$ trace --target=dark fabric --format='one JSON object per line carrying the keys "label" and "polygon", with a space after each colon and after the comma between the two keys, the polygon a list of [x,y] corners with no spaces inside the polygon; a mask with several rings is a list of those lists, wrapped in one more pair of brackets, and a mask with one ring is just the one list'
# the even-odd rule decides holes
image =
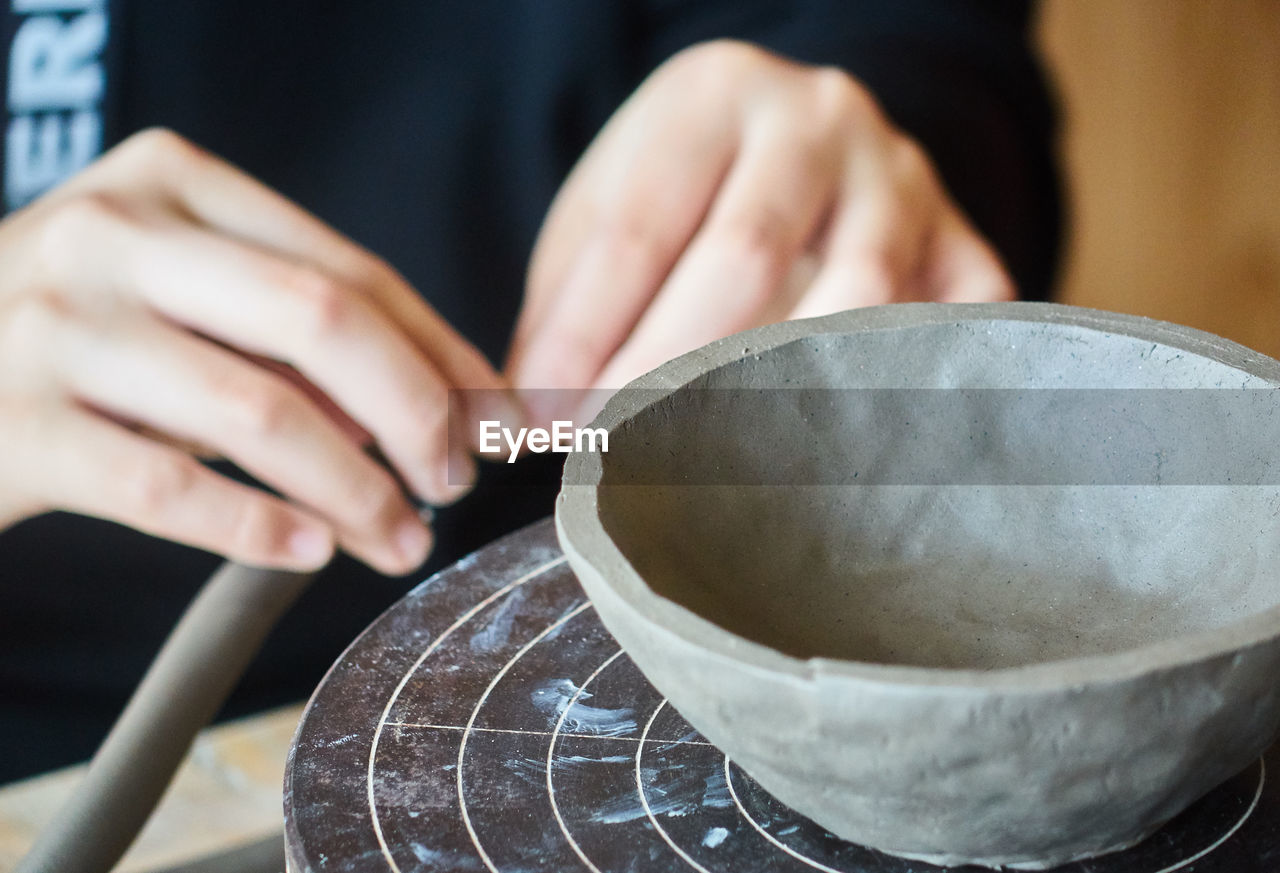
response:
{"label": "dark fabric", "polygon": [[[720,35],[747,38],[807,62],[839,64],[869,82],[893,117],[923,141],[966,210],[1003,252],[1027,296],[1044,297],[1054,270],[1059,216],[1051,153],[1053,113],[1026,39],[1028,8],[1025,3],[928,0],[769,2],[758,0],[617,2],[536,0],[346,3],[305,0],[129,0],[112,4],[120,58],[111,70],[116,111],[107,120],[107,144],[148,125],[168,125],[258,176],[389,260],[455,325],[497,363],[503,356],[521,297],[524,268],[537,228],[560,181],[599,126],[652,68],[683,46]],[[110,524],[57,514],[32,520],[0,534],[0,782],[89,756],[178,614],[217,561],[208,555],[146,538]],[[391,582],[340,559],[280,627],[227,711],[235,714],[307,696],[335,657],[366,624],[426,573]],[[486,467],[476,493],[439,515],[435,568],[553,509],[555,460],[543,455],[529,464]]]}

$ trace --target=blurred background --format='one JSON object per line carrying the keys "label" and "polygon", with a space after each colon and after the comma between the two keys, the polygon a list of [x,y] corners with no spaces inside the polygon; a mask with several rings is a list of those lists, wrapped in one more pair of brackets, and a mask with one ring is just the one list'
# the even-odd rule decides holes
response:
{"label": "blurred background", "polygon": [[1062,151],[1073,221],[1058,299],[1068,303],[1129,312],[1179,322],[1219,334],[1280,358],[1280,3],[1275,0],[1047,0],[1040,9],[1039,40],[1063,101]]}

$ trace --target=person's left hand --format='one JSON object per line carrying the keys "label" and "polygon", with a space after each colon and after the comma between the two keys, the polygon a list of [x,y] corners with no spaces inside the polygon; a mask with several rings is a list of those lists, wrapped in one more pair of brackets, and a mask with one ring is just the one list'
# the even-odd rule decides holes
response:
{"label": "person's left hand", "polygon": [[[744,43],[717,41],[687,48],[656,70],[604,127],[559,192],[537,241],[507,370],[517,388],[617,388],[654,366],[721,336],[771,322],[893,301],[987,301],[1013,298],[1014,287],[993,251],[950,199],[923,149],[887,119],[865,87],[841,70],[800,65]],[[569,394],[533,392],[530,402],[536,420],[570,417],[578,410],[562,408]]]}

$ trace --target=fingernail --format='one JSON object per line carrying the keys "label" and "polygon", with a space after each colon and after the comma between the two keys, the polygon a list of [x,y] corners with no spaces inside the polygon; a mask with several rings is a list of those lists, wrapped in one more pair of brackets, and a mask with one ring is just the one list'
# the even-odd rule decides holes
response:
{"label": "fingernail", "polygon": [[517,429],[524,426],[525,412],[521,405],[509,391],[498,389],[484,389],[473,392],[474,406],[471,411],[471,418],[477,421],[498,420],[503,427]]}
{"label": "fingernail", "polygon": [[459,498],[469,491],[474,484],[477,474],[476,462],[468,450],[459,444],[450,447],[445,463],[438,468],[437,503],[449,503]]}
{"label": "fingernail", "polygon": [[531,389],[525,393],[523,398],[531,420],[535,426],[549,428],[554,421],[567,419],[573,407],[573,398],[582,392],[569,389]]}
{"label": "fingernail", "polygon": [[420,566],[425,560],[429,552],[431,544],[431,534],[416,518],[402,522],[395,532],[394,539],[395,544],[401,556],[411,569]]}
{"label": "fingernail", "polygon": [[326,563],[332,555],[333,549],[330,537],[324,532],[311,528],[299,528],[288,537],[288,547],[291,554],[301,562],[308,566],[320,566]]}
{"label": "fingernail", "polygon": [[575,412],[575,422],[584,423],[592,423],[615,392],[607,390],[596,389],[585,393]]}

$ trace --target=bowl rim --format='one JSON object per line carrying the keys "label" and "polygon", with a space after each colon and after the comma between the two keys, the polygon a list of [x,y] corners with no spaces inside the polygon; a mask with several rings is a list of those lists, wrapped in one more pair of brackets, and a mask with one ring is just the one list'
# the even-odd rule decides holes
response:
{"label": "bowl rim", "polygon": [[[1226,656],[1243,657],[1244,650],[1267,643],[1280,635],[1280,604],[1211,629],[1189,633],[1118,651],[990,669],[909,666],[818,657],[803,660],[742,636],[653,591],[609,537],[598,512],[597,489],[604,471],[599,450],[568,454],[554,519],[560,543],[592,599],[599,584],[645,621],[681,643],[720,658],[789,679],[803,681],[854,681],[864,684],[972,691],[995,688],[1036,692],[1120,681]],[[1051,303],[1004,302],[996,303],[902,303],[855,309],[815,318],[778,323],[728,336],[677,358],[636,379],[609,400],[591,425],[612,431],[641,410],[676,391],[703,374],[746,357],[814,336],[882,331],[967,322],[1008,321],[1068,325],[1162,344],[1224,364],[1266,382],[1261,390],[1280,388],[1280,362],[1232,341],[1196,329],[1143,317]]]}

